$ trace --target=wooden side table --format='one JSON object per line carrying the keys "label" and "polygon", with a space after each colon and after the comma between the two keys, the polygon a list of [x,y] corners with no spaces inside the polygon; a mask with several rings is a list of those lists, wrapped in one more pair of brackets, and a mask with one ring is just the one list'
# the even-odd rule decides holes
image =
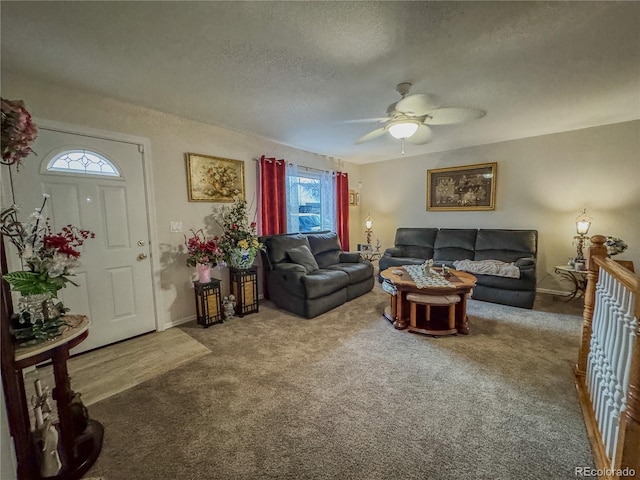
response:
{"label": "wooden side table", "polygon": [[[70,349],[84,341],[88,335],[89,321],[87,317],[82,315],[66,315],[65,320],[72,326],[62,327],[63,333],[59,337],[33,346],[16,348],[14,354],[13,372],[16,389],[10,394],[18,399],[22,426],[25,430],[27,441],[31,443],[31,427],[29,417],[22,370],[49,360],[52,362],[55,385],[52,391],[52,397],[56,402],[59,425],[59,451],[62,463],[62,471],[54,478],[69,480],[80,479],[95,462],[101,450],[103,437],[103,427],[99,422],[89,419],[84,432],[76,432],[77,419],[73,416],[71,404],[75,394],[71,389],[67,366]],[[22,471],[28,473],[22,478],[40,478],[37,466],[34,461],[33,444],[21,446],[31,452],[31,465]],[[7,409],[16,408],[16,405],[8,404]]]}

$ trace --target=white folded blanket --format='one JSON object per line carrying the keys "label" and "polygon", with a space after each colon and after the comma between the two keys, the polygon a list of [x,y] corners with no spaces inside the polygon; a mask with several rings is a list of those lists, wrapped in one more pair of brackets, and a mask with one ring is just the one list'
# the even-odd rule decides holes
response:
{"label": "white folded blanket", "polygon": [[474,261],[465,259],[465,260],[454,261],[453,265],[455,269],[472,273],[515,278],[520,278],[520,270],[514,263],[508,263],[496,260],[488,260]]}

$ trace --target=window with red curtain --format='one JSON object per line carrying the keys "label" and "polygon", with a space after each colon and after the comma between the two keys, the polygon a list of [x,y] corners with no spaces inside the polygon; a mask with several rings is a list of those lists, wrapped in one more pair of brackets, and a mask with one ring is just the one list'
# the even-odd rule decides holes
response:
{"label": "window with red curtain", "polygon": [[336,172],[336,230],[341,243],[342,248],[345,252],[349,250],[349,197],[348,174],[343,172]]}
{"label": "window with red curtain", "polygon": [[286,233],[287,229],[286,193],[285,184],[285,173],[286,167],[284,159],[267,158],[263,155],[260,160],[260,202],[259,206],[260,212],[260,234],[263,235]]}

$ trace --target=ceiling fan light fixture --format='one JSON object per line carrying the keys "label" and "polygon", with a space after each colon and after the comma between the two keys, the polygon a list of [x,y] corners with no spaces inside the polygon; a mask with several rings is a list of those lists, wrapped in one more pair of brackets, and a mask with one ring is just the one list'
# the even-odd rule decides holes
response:
{"label": "ceiling fan light fixture", "polygon": [[408,138],[415,134],[419,126],[418,122],[412,121],[403,120],[392,124],[388,127],[388,131],[394,138],[399,139],[403,139]]}

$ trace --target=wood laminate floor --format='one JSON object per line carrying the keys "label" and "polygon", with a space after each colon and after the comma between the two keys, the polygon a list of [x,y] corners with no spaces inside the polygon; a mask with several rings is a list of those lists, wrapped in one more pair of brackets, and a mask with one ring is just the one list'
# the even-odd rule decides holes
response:
{"label": "wood laminate floor", "polygon": [[[73,390],[81,393],[83,403],[87,406],[115,394],[125,390],[204,355],[211,354],[210,350],[178,328],[172,328],[161,332],[154,332],[75,356],[68,361],[68,369]],[[54,386],[52,365],[47,365],[25,374],[25,385],[28,399],[33,393],[33,383],[38,377],[44,386]]]}

